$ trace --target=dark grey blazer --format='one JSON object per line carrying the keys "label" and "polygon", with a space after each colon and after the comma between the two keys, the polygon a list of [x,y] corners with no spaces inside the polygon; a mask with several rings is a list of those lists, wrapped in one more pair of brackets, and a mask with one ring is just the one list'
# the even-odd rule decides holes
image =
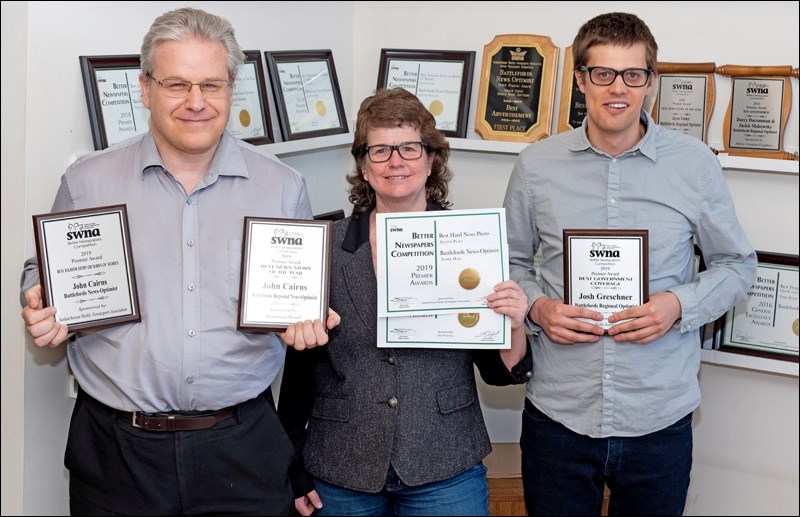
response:
{"label": "dark grey blazer", "polygon": [[[347,218],[334,224],[330,295],[330,305],[341,317],[341,324],[331,331],[328,345],[300,352],[289,349],[281,386],[278,412],[308,472],[325,481],[347,488],[372,493],[380,491],[384,485],[390,463],[404,483],[412,486],[446,479],[471,468],[492,450],[478,399],[473,364],[477,365],[486,383],[498,385],[523,383],[528,380],[532,365],[530,349],[525,359],[509,373],[496,351],[376,348],[377,289],[369,242],[369,218],[366,214],[359,219]],[[313,487],[299,463],[292,477],[296,497],[306,493]]]}

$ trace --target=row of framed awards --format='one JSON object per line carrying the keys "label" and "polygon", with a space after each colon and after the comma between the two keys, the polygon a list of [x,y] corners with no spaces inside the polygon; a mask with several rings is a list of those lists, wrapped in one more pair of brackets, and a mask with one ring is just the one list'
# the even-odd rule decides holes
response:
{"label": "row of framed awards", "polygon": [[[660,62],[651,113],[658,123],[707,141],[708,128],[715,102],[715,75],[731,76],[731,95],[723,126],[723,150],[730,154],[797,160],[797,154],[785,152],[783,138],[791,105],[791,77],[798,78],[798,69],[790,66],[750,66]],[[559,49],[548,36],[518,34],[498,35],[484,47],[475,130],[483,139],[534,142],[551,134]],[[286,141],[349,132],[331,50],[264,52],[282,138]],[[475,51],[381,49],[377,88],[404,87],[416,95],[436,118],[438,128],[447,136],[466,138],[475,62]],[[147,131],[149,112],[142,104],[138,81],[139,55],[81,56],[80,60],[95,149],[102,149],[124,139]],[[274,142],[260,50],[245,51],[246,59],[237,76],[228,130],[234,135],[257,145]],[[585,100],[574,79],[571,47],[565,49],[556,131],[567,131],[580,125],[586,113]]]}

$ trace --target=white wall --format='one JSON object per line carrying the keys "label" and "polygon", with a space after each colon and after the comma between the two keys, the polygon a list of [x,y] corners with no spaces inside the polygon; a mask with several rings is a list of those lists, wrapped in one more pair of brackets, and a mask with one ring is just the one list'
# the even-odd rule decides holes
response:
{"label": "white wall", "polygon": [[[157,14],[186,4],[179,2],[3,2],[2,271],[2,377],[3,395],[2,514],[65,514],[67,510],[67,475],[62,462],[71,402],[66,396],[66,362],[62,350],[39,350],[24,341],[17,299],[18,274],[24,257],[34,252],[30,215],[48,211],[63,170],[74,158],[93,149],[77,56],[138,53],[142,36]],[[499,34],[521,33],[549,35],[563,53],[582,22],[609,9],[635,12],[648,23],[660,45],[659,61],[798,66],[798,2],[725,3],[709,2],[578,2],[353,2],[191,2],[232,20],[243,48],[261,50],[332,49],[345,107],[352,119],[362,99],[374,91],[381,48],[474,50],[477,54],[469,126],[474,127],[483,46]],[[695,463],[686,514],[798,514],[798,378],[704,364],[700,373],[704,400],[695,417]],[[798,176],[727,170],[726,175],[740,218],[757,250],[798,254]],[[454,151],[450,163],[455,173],[450,196],[457,208],[500,206],[514,155]],[[283,159],[306,174],[315,213],[347,207],[345,174],[352,167],[347,146],[287,156]],[[481,396],[493,440],[510,443],[518,439],[523,389],[482,387]],[[717,100],[709,130],[709,144],[721,149],[722,121],[730,92],[728,78],[717,76]],[[798,80],[792,79],[792,109],[785,137],[787,150],[798,150]],[[470,128],[469,138],[480,139]]]}

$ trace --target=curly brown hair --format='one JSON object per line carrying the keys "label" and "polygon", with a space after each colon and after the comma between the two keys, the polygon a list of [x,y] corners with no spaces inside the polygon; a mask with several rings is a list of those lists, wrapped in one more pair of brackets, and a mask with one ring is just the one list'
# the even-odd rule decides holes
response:
{"label": "curly brown hair", "polygon": [[351,186],[349,199],[353,206],[353,218],[358,218],[362,213],[369,212],[376,206],[375,191],[364,178],[362,171],[367,155],[367,138],[369,130],[379,128],[411,127],[419,130],[423,146],[431,160],[431,172],[426,183],[426,198],[446,208],[452,204],[447,200],[449,182],[452,177],[452,172],[447,165],[450,151],[449,143],[437,129],[435,119],[415,95],[402,88],[379,90],[362,102],[357,116],[355,132],[351,152],[355,160],[355,169],[345,178]]}

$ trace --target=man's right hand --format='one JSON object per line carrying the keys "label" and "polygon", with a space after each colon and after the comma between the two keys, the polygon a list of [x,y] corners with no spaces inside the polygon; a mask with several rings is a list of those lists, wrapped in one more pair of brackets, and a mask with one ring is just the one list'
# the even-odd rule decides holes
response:
{"label": "man's right hand", "polygon": [[583,318],[602,321],[604,316],[600,313],[586,308],[565,304],[563,300],[549,298],[544,296],[537,299],[533,304],[529,313],[530,320],[540,326],[550,339],[559,344],[572,344],[580,342],[596,343],[604,332],[604,329],[595,324],[578,320],[577,318]]}
{"label": "man's right hand", "polygon": [[56,321],[55,319],[56,307],[43,307],[42,291],[40,283],[28,289],[25,293],[25,297],[27,304],[22,310],[22,317],[25,322],[26,329],[33,339],[34,344],[39,347],[56,347],[68,339],[69,335],[67,326]]}

